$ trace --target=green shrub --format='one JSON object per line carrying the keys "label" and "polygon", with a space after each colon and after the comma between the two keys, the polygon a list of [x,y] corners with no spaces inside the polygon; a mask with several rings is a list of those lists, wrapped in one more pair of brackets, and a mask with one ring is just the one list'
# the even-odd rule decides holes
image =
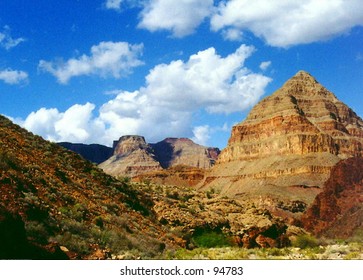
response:
{"label": "green shrub", "polygon": [[97,226],[102,229],[104,228],[104,222],[102,218],[103,217],[97,216],[99,217],[96,217],[94,221],[96,225]]}
{"label": "green shrub", "polygon": [[70,232],[66,232],[62,235],[58,235],[53,239],[56,241],[62,246],[64,246],[70,250],[79,254],[89,254],[91,251],[91,249],[88,242],[82,237],[75,234],[71,234]]}
{"label": "green shrub", "polygon": [[128,237],[123,232],[115,230],[116,229],[112,229],[108,230],[103,230],[100,237],[100,241],[102,245],[110,249],[112,252],[117,253],[121,251],[130,250],[133,248],[132,244]]}
{"label": "green shrub", "polygon": [[296,237],[296,240],[293,241],[292,244],[293,247],[297,247],[302,249],[309,248],[313,248],[318,246],[319,244],[318,240],[314,237],[310,235],[301,235]]}
{"label": "green shrub", "polygon": [[210,248],[231,246],[232,244],[231,240],[223,233],[219,231],[202,231],[195,233],[194,236],[193,235],[192,240],[197,247]]}
{"label": "green shrub", "polygon": [[27,237],[33,240],[42,244],[46,244],[48,240],[49,236],[49,234],[44,224],[37,221],[27,221],[25,224],[25,229],[27,233]]}
{"label": "green shrub", "polygon": [[7,170],[11,169],[18,170],[18,164],[16,158],[12,155],[8,154],[4,152],[0,151],[0,170]]}

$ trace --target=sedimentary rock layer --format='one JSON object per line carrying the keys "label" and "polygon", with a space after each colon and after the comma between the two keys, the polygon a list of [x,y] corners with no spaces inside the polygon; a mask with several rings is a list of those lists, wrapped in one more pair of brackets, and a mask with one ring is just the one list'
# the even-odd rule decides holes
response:
{"label": "sedimentary rock layer", "polygon": [[122,136],[119,140],[114,142],[114,152],[113,156],[99,166],[107,173],[116,176],[128,176],[132,177],[160,170],[181,165],[204,169],[210,168],[215,162],[220,151],[216,148],[211,148],[202,146],[195,143],[191,140],[186,138],[167,138],[155,144],[147,144],[143,136]]}
{"label": "sedimentary rock layer", "polygon": [[315,199],[312,205],[302,217],[303,224],[306,229],[318,235],[325,235],[329,237],[340,238],[346,238],[356,234],[361,236],[363,228],[363,158],[355,157],[340,162],[332,169],[331,176],[325,184],[324,189]]}
{"label": "sedimentary rock layer", "polygon": [[154,171],[162,169],[160,163],[156,159],[154,152],[150,145],[147,144],[143,136],[122,136],[119,141],[115,142],[114,149],[114,155],[104,162],[99,165],[100,169],[101,168],[107,173],[114,176],[132,176],[146,172]]}
{"label": "sedimentary rock layer", "polygon": [[[348,107],[336,98],[336,96],[321,85],[308,73],[300,71],[273,94],[265,98],[254,107],[244,121],[233,127],[228,145],[221,153],[217,162],[205,179],[202,188],[212,188],[219,189],[222,194],[233,196],[276,197],[280,199],[295,199],[310,203],[328,178],[333,166],[342,159],[357,156],[363,156],[363,121]],[[295,186],[304,186],[299,189]]]}

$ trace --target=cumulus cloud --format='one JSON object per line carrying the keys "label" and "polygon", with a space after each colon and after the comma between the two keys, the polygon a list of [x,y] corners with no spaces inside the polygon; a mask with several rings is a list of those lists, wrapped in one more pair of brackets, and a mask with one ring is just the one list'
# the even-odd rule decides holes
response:
{"label": "cumulus cloud", "polygon": [[61,61],[49,62],[42,59],[39,63],[39,67],[40,69],[50,73],[56,77],[60,83],[65,84],[73,77],[85,75],[98,75],[103,77],[112,76],[115,78],[119,78],[130,73],[133,68],[144,64],[137,58],[141,55],[143,48],[143,44],[135,45],[131,45],[126,42],[101,42],[101,43],[92,47],[90,56],[84,54],[77,58],[72,58],[65,62]]}
{"label": "cumulus cloud", "polygon": [[352,0],[348,1],[336,0],[325,0],[317,1],[313,0],[301,1],[297,1],[283,0],[279,1],[261,0],[250,1],[242,0],[231,0],[229,1],[221,1],[218,6],[217,12],[211,18],[211,26],[214,31],[227,30],[231,28],[242,30],[248,30],[254,33],[255,36],[262,38],[271,46],[286,47],[293,45],[309,43],[328,39],[344,33],[348,31],[353,27],[359,25],[363,25],[363,6],[360,0]]}
{"label": "cumulus cloud", "polygon": [[270,61],[265,61],[261,63],[259,67],[260,67],[260,69],[264,71],[266,70],[271,66],[272,62]]}
{"label": "cumulus cloud", "polygon": [[84,105],[75,104],[64,112],[60,112],[55,108],[42,108],[35,112],[32,112],[24,121],[20,120],[16,121],[25,128],[32,132],[42,136],[48,140],[58,142],[64,141],[77,142],[87,142],[99,133],[103,133],[104,129],[104,125],[95,118],[93,116],[93,112],[95,108],[95,104],[87,103]]}
{"label": "cumulus cloud", "polygon": [[211,13],[213,6],[213,0],[180,0],[176,1],[164,0],[152,0],[148,1],[145,1],[143,10],[141,13],[141,20],[138,27],[147,29],[151,31],[164,30],[171,31],[175,37],[182,37],[191,34]]}
{"label": "cumulus cloud", "polygon": [[243,31],[240,30],[236,28],[230,28],[222,30],[222,35],[225,40],[232,41],[242,41],[243,39]]}
{"label": "cumulus cloud", "polygon": [[244,67],[244,62],[254,52],[254,48],[250,46],[241,45],[235,52],[225,57],[218,55],[213,47],[197,53],[191,56],[187,62],[179,60],[173,61],[169,64],[161,64],[152,69],[146,79],[147,85],[144,90],[153,100],[158,100],[164,107],[180,110],[196,110],[203,108],[211,113],[230,113],[246,109],[257,101],[264,91],[264,87],[269,83],[270,79],[261,75],[253,73]]}
{"label": "cumulus cloud", "polygon": [[139,27],[147,29],[151,31],[164,30],[170,31],[176,37],[183,37],[192,33],[204,20],[209,19],[212,31],[220,32],[225,40],[239,41],[243,39],[243,32],[248,30],[271,46],[284,47],[326,40],[347,32],[355,26],[363,26],[363,6],[360,0],[351,0],[347,1],[339,0],[311,0],[301,1],[281,0],[277,1],[265,0],[256,0],[252,1],[242,0],[215,1],[211,0],[182,0],[178,1],[164,0],[151,0],[142,2],[144,6],[140,16]]}
{"label": "cumulus cloud", "polygon": [[107,9],[120,10],[121,8],[121,6],[122,0],[107,0],[105,4],[105,5]]}
{"label": "cumulus cloud", "polygon": [[0,71],[0,80],[8,84],[14,85],[15,84],[26,83],[28,80],[28,75],[26,72],[22,71],[15,70],[9,69],[4,70]]}
{"label": "cumulus cloud", "polygon": [[209,125],[204,125],[202,126],[197,126],[193,128],[193,135],[194,135],[192,139],[195,142],[201,145],[207,145],[208,141],[210,138],[211,130]]}
{"label": "cumulus cloud", "polygon": [[13,38],[10,33],[10,27],[6,25],[4,27],[2,32],[0,32],[0,46],[8,50],[16,46],[25,41],[25,39],[23,38]]}
{"label": "cumulus cloud", "polygon": [[187,61],[177,60],[155,66],[146,77],[144,86],[133,92],[123,91],[112,91],[113,98],[101,106],[96,114],[94,104],[75,105],[64,112],[59,112],[55,109],[42,109],[29,115],[23,125],[30,130],[54,141],[74,141],[88,143],[94,142],[111,145],[113,140],[125,134],[137,134],[145,136],[150,141],[159,141],[166,137],[191,137],[200,144],[207,144],[210,136],[216,130],[212,127],[201,124],[193,128],[193,117],[203,110],[209,114],[227,114],[247,109],[256,103],[264,93],[265,88],[271,79],[261,74],[253,73],[244,66],[245,60],[252,55],[255,50],[252,46],[241,45],[236,51],[224,57],[220,56],[213,47],[191,55]]}

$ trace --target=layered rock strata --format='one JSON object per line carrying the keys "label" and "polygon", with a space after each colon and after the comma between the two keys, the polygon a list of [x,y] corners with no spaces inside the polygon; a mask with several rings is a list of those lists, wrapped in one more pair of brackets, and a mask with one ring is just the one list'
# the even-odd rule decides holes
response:
{"label": "layered rock strata", "polygon": [[302,217],[302,222],[307,230],[317,235],[323,235],[335,238],[347,238],[356,235],[362,237],[363,223],[363,158],[354,157],[340,162],[333,168],[330,179],[325,184],[324,190],[316,197],[312,205]]}
{"label": "layered rock strata", "polygon": [[271,96],[265,98],[254,107],[244,121],[233,127],[228,145],[221,153],[217,162],[205,179],[201,188],[205,189],[212,188],[219,190],[222,194],[238,197],[251,196],[259,199],[263,205],[265,198],[276,198],[281,200],[300,201],[310,204],[323,186],[324,182],[328,179],[333,166],[342,159],[357,156],[363,156],[363,121],[348,107],[336,98],[336,96],[321,85],[308,72],[300,71]]}
{"label": "layered rock strata", "polygon": [[[186,138],[167,138],[155,144],[147,144],[143,136],[122,136],[119,140],[114,142],[114,155],[99,166],[107,173],[116,176],[128,176],[133,177],[147,173],[151,173],[151,177],[153,177],[152,172],[158,171],[169,168],[183,165],[184,166],[201,169],[208,169],[214,164],[220,152],[218,148],[211,148],[202,146],[195,143],[191,140]],[[189,169],[186,175],[190,173]]]}
{"label": "layered rock strata", "polygon": [[154,171],[162,169],[161,165],[156,159],[156,157],[152,148],[149,144],[146,143],[144,137],[140,136],[128,135],[130,136],[122,136],[118,141],[114,143],[114,151],[113,155],[107,160],[99,165],[100,169],[101,168],[107,173],[114,176],[130,176],[130,177],[147,172]]}
{"label": "layered rock strata", "polygon": [[194,167],[207,169],[213,166],[220,152],[218,148],[211,148],[199,145],[195,143],[191,140],[187,138],[167,138],[162,141],[151,145],[155,151],[157,158],[164,169],[174,166],[181,165],[185,165]]}

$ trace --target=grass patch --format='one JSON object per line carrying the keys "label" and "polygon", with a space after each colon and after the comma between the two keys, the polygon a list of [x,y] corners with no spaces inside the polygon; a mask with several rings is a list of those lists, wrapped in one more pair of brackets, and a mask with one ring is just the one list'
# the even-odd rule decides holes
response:
{"label": "grass patch", "polygon": [[229,237],[222,233],[224,232],[207,230],[207,231],[203,230],[199,230],[193,235],[192,240],[194,244],[198,247],[205,248],[217,248],[230,246],[233,244],[232,243]]}
{"label": "grass patch", "polygon": [[319,242],[318,241],[315,237],[308,235],[300,235],[295,238],[297,239],[292,242],[292,246],[295,247],[303,249],[310,248],[314,248],[319,246]]}

